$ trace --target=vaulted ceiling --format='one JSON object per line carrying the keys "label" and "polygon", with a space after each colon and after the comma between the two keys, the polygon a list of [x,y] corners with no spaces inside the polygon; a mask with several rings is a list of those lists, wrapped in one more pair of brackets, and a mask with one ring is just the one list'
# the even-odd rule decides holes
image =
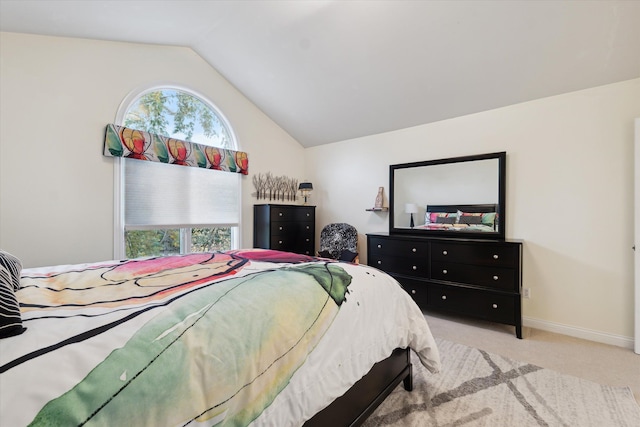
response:
{"label": "vaulted ceiling", "polygon": [[0,31],[190,47],[271,118],[305,146],[309,147],[428,123],[582,89],[640,77],[640,1],[481,1],[300,1],[118,1],[0,0]]}

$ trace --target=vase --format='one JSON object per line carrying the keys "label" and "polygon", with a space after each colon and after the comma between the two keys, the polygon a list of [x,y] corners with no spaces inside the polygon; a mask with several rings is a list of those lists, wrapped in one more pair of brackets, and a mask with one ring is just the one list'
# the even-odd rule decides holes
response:
{"label": "vase", "polygon": [[375,204],[374,207],[377,208],[382,208],[383,206],[383,187],[379,187],[379,189],[375,200]]}

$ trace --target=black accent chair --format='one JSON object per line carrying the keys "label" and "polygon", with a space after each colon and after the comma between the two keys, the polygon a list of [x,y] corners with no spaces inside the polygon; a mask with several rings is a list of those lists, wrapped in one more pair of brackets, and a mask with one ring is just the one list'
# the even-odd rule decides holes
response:
{"label": "black accent chair", "polygon": [[357,248],[358,234],[356,228],[349,224],[345,223],[333,223],[327,225],[321,230],[320,239],[320,248],[318,255],[322,257],[327,258],[350,262],[357,262],[358,255]]}

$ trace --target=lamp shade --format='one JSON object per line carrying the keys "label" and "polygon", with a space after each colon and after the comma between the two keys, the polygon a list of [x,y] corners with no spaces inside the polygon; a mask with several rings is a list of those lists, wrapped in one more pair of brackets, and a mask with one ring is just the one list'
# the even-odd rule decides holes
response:
{"label": "lamp shade", "polygon": [[313,186],[312,183],[308,182],[301,182],[298,189],[301,190],[305,190],[309,191],[313,190]]}
{"label": "lamp shade", "polygon": [[417,205],[413,203],[406,203],[405,206],[405,213],[411,213],[409,214],[417,213],[418,211]]}

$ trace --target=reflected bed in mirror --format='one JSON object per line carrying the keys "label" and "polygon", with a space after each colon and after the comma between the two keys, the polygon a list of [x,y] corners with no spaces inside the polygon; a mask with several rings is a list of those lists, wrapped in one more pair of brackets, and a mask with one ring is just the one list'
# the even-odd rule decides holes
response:
{"label": "reflected bed in mirror", "polygon": [[505,239],[505,186],[506,152],[477,155],[399,164],[390,166],[390,210],[389,233],[426,234],[450,237]]}

